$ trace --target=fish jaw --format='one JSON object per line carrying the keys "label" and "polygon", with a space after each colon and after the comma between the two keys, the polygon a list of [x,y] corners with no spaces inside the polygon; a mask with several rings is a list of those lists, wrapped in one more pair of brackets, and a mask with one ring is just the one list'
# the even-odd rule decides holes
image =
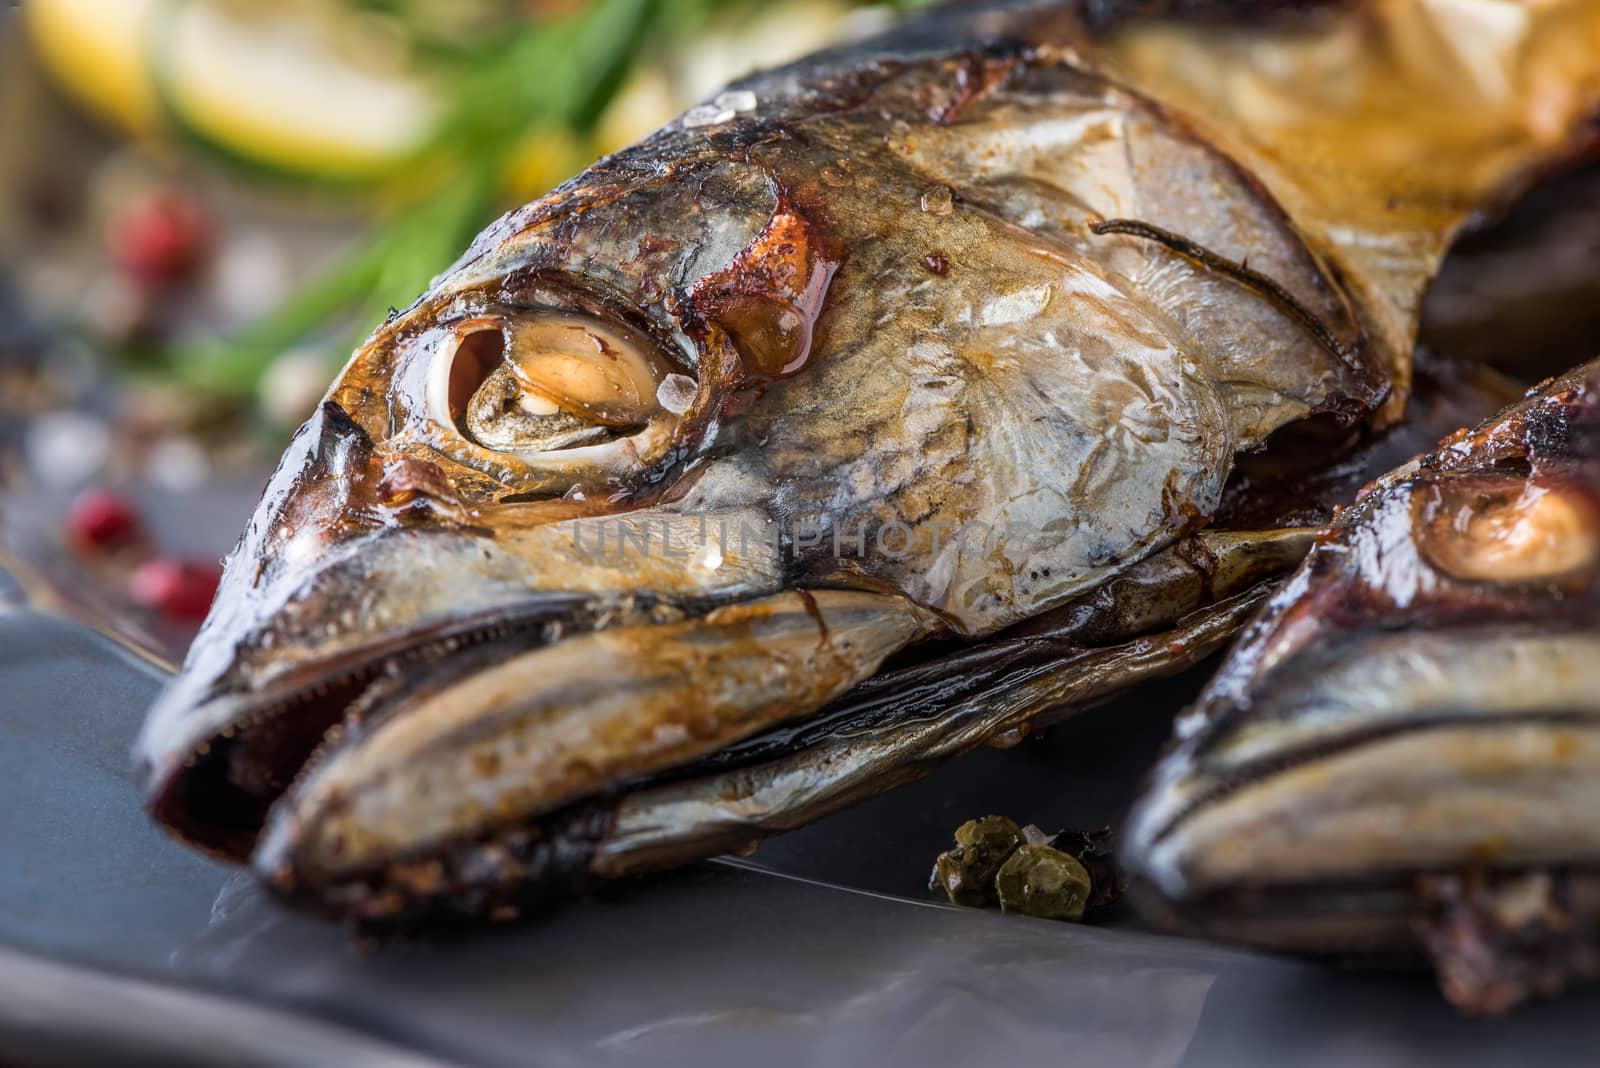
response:
{"label": "fish jaw", "polygon": [[1436,912],[1439,881],[1559,877],[1571,890],[1575,940],[1600,924],[1591,885],[1600,860],[1600,837],[1590,816],[1600,799],[1600,628],[1600,364],[1590,364],[1545,385],[1472,431],[1462,431],[1364,490],[1250,630],[1195,708],[1179,719],[1178,739],[1130,816],[1126,856],[1148,915],[1181,928],[1276,949],[1347,955],[1415,955],[1423,927]]}
{"label": "fish jaw", "polygon": [[1256,714],[1273,723],[1238,733],[1204,756],[1205,770],[1164,771],[1131,823],[1129,844],[1150,905],[1168,919],[1210,934],[1274,948],[1345,955],[1406,953],[1419,906],[1418,876],[1479,871],[1502,875],[1593,866],[1600,862],[1600,832],[1589,817],[1600,797],[1600,634],[1493,627],[1385,636],[1352,643],[1320,662],[1298,665],[1319,675],[1311,684],[1260,696]]}
{"label": "fish jaw", "polygon": [[[434,678],[403,679],[373,712],[347,724],[274,808],[251,862],[268,884],[287,896],[368,924],[394,919],[407,903],[439,911],[441,898],[455,892],[472,902],[466,910],[481,916],[560,886],[564,879],[515,858],[528,848],[560,839],[576,811],[597,815],[618,785],[657,773],[816,709],[875,671],[883,658],[933,628],[934,618],[898,596],[852,591],[787,592],[738,603],[678,621],[619,625],[530,650],[488,646],[480,656],[461,656]],[[587,853],[569,833],[566,848],[569,878],[580,876]]]}

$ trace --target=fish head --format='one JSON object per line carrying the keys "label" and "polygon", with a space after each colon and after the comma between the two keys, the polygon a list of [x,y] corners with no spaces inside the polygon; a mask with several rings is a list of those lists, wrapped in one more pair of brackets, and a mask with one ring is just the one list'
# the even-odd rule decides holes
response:
{"label": "fish head", "polygon": [[1276,949],[1348,955],[1409,955],[1438,906],[1436,887],[1459,879],[1492,887],[1527,887],[1556,874],[1574,931],[1600,919],[1592,873],[1600,848],[1592,814],[1600,795],[1600,366],[1592,363],[1551,382],[1475,429],[1464,430],[1372,485],[1335,525],[1237,647],[1197,706],[1179,720],[1178,739],[1130,817],[1125,854],[1151,915],[1190,929]]}
{"label": "fish head", "polygon": [[[477,645],[539,647],[584,630],[655,623],[778,592],[787,582],[770,511],[771,486],[752,479],[689,510],[684,504],[733,412],[786,366],[749,368],[710,317],[743,300],[741,326],[803,352],[835,263],[757,166],[687,161],[668,179],[607,173],[499,222],[414,306],[390,317],[352,357],[310,420],[295,434],[227,566],[218,597],[178,676],[153,711],[138,744],[157,817],[202,846],[236,857],[248,853],[269,803],[375,679]],[[700,197],[683,210],[682,189],[691,182]]]}
{"label": "fish head", "polygon": [[[498,837],[825,703],[905,645],[938,631],[980,636],[1067,602],[1206,522],[1237,453],[1311,413],[1370,413],[1384,387],[1336,283],[1259,185],[1160,110],[1057,59],[1012,57],[976,74],[966,57],[868,72],[830,85],[836,101],[774,88],[770,110],[707,130],[682,121],[488,228],[456,266],[359,348],[289,448],[231,559],[210,617],[137,742],[154,817],[196,845],[256,864],[278,886],[317,885],[415,860],[478,865]],[[1179,178],[1219,196],[1228,209],[1198,216],[1184,203],[1149,213],[1279,277],[1271,287],[1236,284],[1160,245],[1090,227]],[[1040,145],[1079,161],[1064,189],[1028,177]],[[993,183],[957,189],[980,156]],[[1015,135],[1042,124],[1047,142]],[[1046,225],[1044,208],[1075,221]]]}

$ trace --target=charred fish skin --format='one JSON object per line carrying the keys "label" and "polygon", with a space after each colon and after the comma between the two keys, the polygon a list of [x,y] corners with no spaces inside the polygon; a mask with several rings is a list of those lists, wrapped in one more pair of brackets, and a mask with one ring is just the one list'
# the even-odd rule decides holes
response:
{"label": "charred fish skin", "polygon": [[1600,365],[1599,360],[1549,382],[1487,423],[1444,440],[1435,450],[1378,481],[1339,519],[1244,637],[1196,707],[1179,719],[1177,740],[1130,819],[1126,856],[1148,914],[1205,934],[1278,949],[1347,956],[1431,954],[1450,998],[1469,1011],[1491,1012],[1594,972],[1600,933],[1596,875],[1600,844],[1592,814],[1600,797]]}
{"label": "charred fish skin", "polygon": [[[489,228],[455,267],[358,350],[286,455],[228,568],[220,596],[179,677],[153,708],[138,745],[156,818],[199,847],[254,864],[276,888],[337,910],[410,911],[442,898],[494,912],[548,870],[611,876],[689,859],[793,825],[1014,727],[1041,710],[948,720],[837,774],[821,759],[714,782],[749,794],[642,791],[639,786],[842,698],[898,650],[932,636],[980,638],[1080,603],[1193,538],[1216,512],[1236,456],[1316,413],[1360,425],[1392,398],[1397,365],[1371,342],[1375,321],[1346,294],[1372,267],[1344,251],[1372,241],[1371,202],[1294,219],[1282,206],[1301,180],[1279,165],[1268,182],[1183,116],[1182,92],[1156,100],[1084,31],[1075,5],[1002,5],[937,15],[921,30],[744,83],[709,117],[695,112]],[[1171,641],[1111,649],[1038,689],[1040,702],[1099,699],[1111,686],[1181,663],[1240,624],[1241,604],[1158,624]],[[1574,103],[1533,136],[1482,120],[1509,149],[1442,209],[1411,219],[1393,259],[1422,265],[1483,195],[1566,150]],[[795,522],[897,537],[894,550],[842,553]],[[572,832],[546,832],[592,802],[612,798],[617,812]],[[1557,64],[1580,103],[1594,86]],[[1411,227],[1432,235],[1414,255]]]}

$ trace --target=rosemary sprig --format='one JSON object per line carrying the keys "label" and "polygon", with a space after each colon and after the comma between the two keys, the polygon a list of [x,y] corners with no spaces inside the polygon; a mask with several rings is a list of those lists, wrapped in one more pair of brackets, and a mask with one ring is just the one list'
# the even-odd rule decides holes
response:
{"label": "rosemary sprig", "polygon": [[[267,316],[232,334],[182,345],[157,354],[144,370],[225,396],[249,397],[272,362],[285,350],[320,338],[327,341],[330,354],[347,351],[390,308],[408,305],[494,215],[512,163],[512,148],[532,131],[565,129],[581,136],[591,128],[614,97],[643,48],[665,48],[691,38],[713,18],[760,9],[764,0],[598,0],[575,15],[514,23],[516,31],[450,56],[452,94],[435,128],[376,199],[391,204],[365,239]],[[347,0],[359,6],[405,8],[404,0]],[[922,0],[877,0],[899,8]]]}
{"label": "rosemary sprig", "polygon": [[362,328],[381,319],[388,307],[407,305],[494,214],[513,143],[529,130],[545,127],[586,131],[613,97],[664,4],[661,0],[600,0],[581,15],[551,22],[531,23],[506,42],[488,47],[459,79],[441,121],[413,158],[397,169],[410,185],[376,228],[353,249],[269,315],[233,334],[173,348],[159,364],[159,372],[180,382],[225,395],[247,396],[279,354],[340,324],[359,321]]}

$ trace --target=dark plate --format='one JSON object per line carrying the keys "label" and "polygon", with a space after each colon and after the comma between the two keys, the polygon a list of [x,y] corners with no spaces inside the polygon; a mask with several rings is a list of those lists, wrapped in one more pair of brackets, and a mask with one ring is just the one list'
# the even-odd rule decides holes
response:
{"label": "dark plate", "polygon": [[716,863],[626,887],[527,924],[426,937],[376,953],[358,951],[340,931],[282,911],[243,877],[185,851],[145,823],[128,772],[128,742],[160,676],[95,632],[19,608],[0,612],[0,1059],[97,1063],[403,1064],[946,1064],[1217,1065],[1580,1064],[1593,1056],[1593,1020],[1600,997],[1583,993],[1492,1023],[1457,1018],[1420,974],[1357,973],[1151,935],[1122,922],[1109,928],[1076,927],[932,905],[921,886],[931,857],[961,818],[995,809],[1054,826],[1097,822],[1117,815],[1188,682],[1099,710],[1037,743],[975,754],[918,784],[768,844],[753,863]]}

